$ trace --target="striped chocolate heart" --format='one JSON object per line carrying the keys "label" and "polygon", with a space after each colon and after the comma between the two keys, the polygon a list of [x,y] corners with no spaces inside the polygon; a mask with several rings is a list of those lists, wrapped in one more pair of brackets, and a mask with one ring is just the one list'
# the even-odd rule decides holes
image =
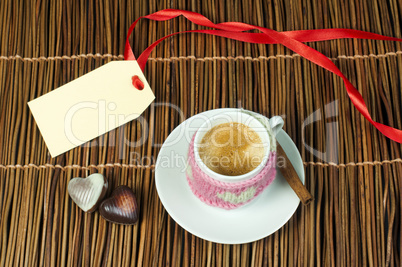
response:
{"label": "striped chocolate heart", "polygon": [[92,212],[96,210],[100,203],[103,199],[106,193],[108,187],[108,183],[106,179],[103,175],[98,173],[94,173],[86,178],[79,178],[79,177],[71,179],[68,185],[68,192],[73,201],[85,212]]}
{"label": "striped chocolate heart", "polygon": [[103,201],[99,207],[99,211],[102,217],[107,220],[114,223],[125,224],[134,224],[137,222],[139,213],[136,198],[134,193],[129,187],[125,186],[118,186],[112,193],[111,197]]}

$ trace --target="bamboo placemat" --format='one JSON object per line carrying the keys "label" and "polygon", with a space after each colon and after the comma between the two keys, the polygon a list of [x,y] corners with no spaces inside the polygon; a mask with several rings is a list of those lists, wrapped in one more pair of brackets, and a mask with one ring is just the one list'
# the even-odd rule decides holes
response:
{"label": "bamboo placemat", "polygon": [[[386,139],[365,120],[350,103],[340,79],[279,45],[257,45],[245,44],[216,37],[190,34],[172,38],[157,47],[149,60],[145,73],[159,104],[147,109],[143,115],[145,124],[134,121],[58,158],[51,158],[26,103],[31,100],[112,60],[121,60],[127,28],[136,18],[165,8],[175,8],[196,11],[216,22],[239,21],[280,30],[314,29],[340,27],[363,30],[401,38],[401,2],[396,0],[380,1],[295,1],[236,0],[232,1],[62,1],[0,1],[0,129],[0,266],[7,266],[190,266],[400,266],[402,262],[402,170],[401,145]],[[271,236],[250,244],[236,245],[215,244],[196,237],[185,231],[169,217],[159,200],[154,183],[154,165],[160,146],[172,130],[185,119],[197,113],[220,107],[241,107],[259,112],[267,116],[284,115],[286,131],[296,143],[304,162],[307,186],[316,199],[308,207],[300,206],[289,222]],[[339,40],[309,44],[332,59],[363,95],[374,119],[401,129],[402,69],[402,50],[400,44],[380,41]],[[84,214],[68,197],[66,186],[71,177],[86,176],[94,172],[104,173],[112,187],[122,184],[130,186],[136,193],[141,211],[139,224],[133,226],[122,226],[108,223],[96,213]],[[136,55],[154,41],[174,31],[197,28],[181,18],[165,23],[141,21],[132,38],[133,48]],[[140,146],[129,145],[141,139],[146,138],[145,144]],[[173,105],[183,112],[183,117],[173,108],[163,104]],[[326,154],[331,160],[322,160]],[[315,122],[306,123],[308,117]]]}

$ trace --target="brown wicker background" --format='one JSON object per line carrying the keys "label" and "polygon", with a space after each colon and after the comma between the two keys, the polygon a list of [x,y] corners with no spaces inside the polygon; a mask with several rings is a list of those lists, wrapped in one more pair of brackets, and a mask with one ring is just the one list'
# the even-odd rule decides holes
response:
{"label": "brown wicker background", "polygon": [[[364,119],[351,104],[340,79],[279,45],[252,45],[211,36],[192,34],[173,37],[156,48],[148,62],[145,74],[155,93],[157,103],[170,103],[178,106],[186,118],[203,111],[221,107],[242,107],[268,115],[286,115],[285,129],[299,148],[305,165],[307,187],[316,199],[309,207],[300,207],[288,223],[274,234],[256,242],[240,245],[224,245],[208,242],[186,232],[170,218],[159,200],[154,184],[154,165],[160,145],[181,121],[178,113],[166,106],[149,107],[144,114],[148,129],[134,121],[58,158],[51,159],[26,102],[68,82],[111,60],[121,60],[128,26],[138,17],[166,8],[175,8],[196,11],[216,22],[240,21],[279,30],[314,29],[341,27],[364,30],[401,38],[402,2],[398,0],[284,1],[241,0],[225,1],[140,1],[2,0],[0,7],[0,266],[252,266],[402,266],[402,172],[401,145],[385,138]],[[308,44],[331,58],[363,95],[374,119],[402,129],[401,113],[402,85],[402,51],[400,43],[377,41],[339,40]],[[139,223],[133,227],[107,223],[98,213],[84,214],[69,198],[66,190],[68,181],[75,176],[86,176],[94,172],[104,173],[113,187],[122,184],[130,186],[136,193],[141,211]],[[197,28],[182,17],[168,22],[141,21],[131,39],[136,56],[154,41],[172,32]],[[306,149],[302,137],[311,148],[338,156],[330,162],[324,162]],[[303,121],[317,109],[322,119],[303,127]],[[145,145],[133,147],[124,141],[135,141],[148,136]],[[326,110],[325,105],[336,101],[338,116],[327,118],[337,110]],[[330,122],[336,122],[339,128],[328,128]],[[148,159],[138,162],[132,155]]]}

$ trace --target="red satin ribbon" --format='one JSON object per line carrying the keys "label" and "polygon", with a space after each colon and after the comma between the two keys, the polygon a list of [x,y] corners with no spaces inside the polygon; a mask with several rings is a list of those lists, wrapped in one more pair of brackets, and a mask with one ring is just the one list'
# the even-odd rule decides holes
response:
{"label": "red satin ribbon", "polygon": [[[252,43],[271,44],[281,44],[303,57],[320,66],[330,71],[343,79],[348,94],[353,104],[362,115],[382,133],[389,138],[397,142],[402,143],[402,131],[398,129],[376,122],[372,119],[362,96],[331,60],[321,53],[314,49],[302,43],[309,42],[349,38],[381,40],[395,41],[402,42],[402,39],[361,31],[348,29],[331,29],[309,30],[278,32],[274,30],[266,28],[239,22],[227,22],[215,24],[200,14],[194,12],[171,9],[165,9],[139,18],[130,26],[126,40],[124,55],[125,60],[136,60],[129,42],[129,37],[134,29],[138,21],[142,18],[158,21],[166,21],[182,15],[192,22],[198,25],[216,29],[218,30],[196,30],[179,32],[168,35],[158,40],[142,52],[137,61],[143,71],[148,58],[151,52],[159,43],[173,35],[182,33],[193,32],[209,34],[229,38],[235,40]],[[263,33],[257,33],[243,32],[257,29]]]}

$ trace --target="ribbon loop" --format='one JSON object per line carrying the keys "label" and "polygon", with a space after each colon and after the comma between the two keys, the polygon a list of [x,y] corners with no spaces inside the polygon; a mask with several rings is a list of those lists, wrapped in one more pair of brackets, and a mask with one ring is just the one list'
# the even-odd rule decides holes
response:
{"label": "ribbon loop", "polygon": [[[138,21],[142,18],[158,21],[166,21],[182,15],[195,24],[215,29],[216,30],[194,30],[172,33],[158,40],[145,49],[139,57],[137,61],[141,69],[144,70],[148,57],[157,44],[170,37],[176,34],[187,33],[199,33],[210,34],[244,42],[264,44],[281,44],[303,57],[342,78],[346,88],[347,93],[352,103],[363,116],[375,127],[388,138],[402,144],[402,131],[398,129],[377,122],[372,119],[362,96],[358,91],[333,62],[326,56],[314,49],[304,44],[304,42],[311,42],[349,38],[381,40],[402,42],[402,39],[390,37],[363,31],[348,29],[341,29],[337,28],[333,29],[305,30],[278,32],[274,30],[266,28],[239,22],[226,22],[215,24],[202,15],[195,12],[172,9],[165,9],[146,16],[140,17],[130,26],[126,40],[124,55],[125,60],[135,60],[135,56],[129,43],[129,37],[134,29]],[[262,33],[250,33],[249,30],[258,30]]]}

